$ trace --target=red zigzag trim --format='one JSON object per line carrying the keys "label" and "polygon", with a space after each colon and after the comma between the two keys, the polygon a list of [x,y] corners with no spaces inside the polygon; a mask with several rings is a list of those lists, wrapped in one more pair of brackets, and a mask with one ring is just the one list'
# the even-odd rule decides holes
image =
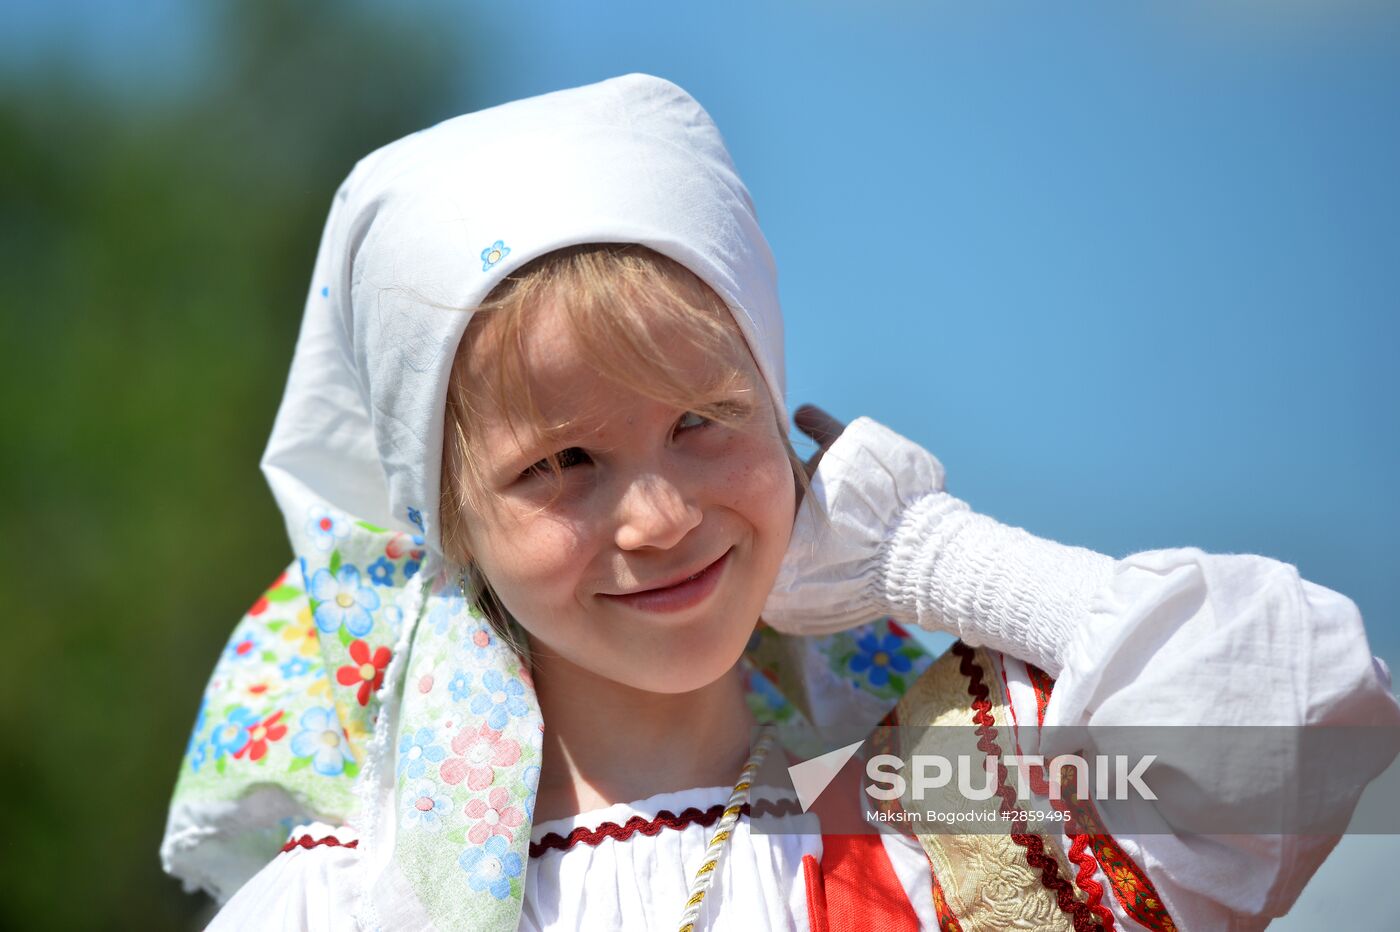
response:
{"label": "red zigzag trim", "polygon": [[309,849],[320,846],[334,846],[350,848],[358,848],[358,839],[342,842],[334,836],[326,836],[320,839],[314,839],[309,835],[303,835],[299,837],[292,837],[284,844],[279,853],[285,853],[299,848],[304,849]]}
{"label": "red zigzag trim", "polygon": [[[566,837],[553,832],[545,834],[539,842],[531,842],[529,850],[530,858],[538,857],[549,850],[565,850],[579,843],[596,846],[609,837],[624,842],[637,833],[652,837],[666,829],[683,829],[691,823],[709,827],[722,817],[727,804],[721,803],[702,810],[696,807],[688,807],[678,816],[669,810],[662,810],[652,819],[648,820],[638,816],[631,817],[622,825],[609,821],[592,830],[581,827],[571,830]],[[759,816],[801,814],[800,806],[796,800],[784,799],[774,804],[762,799],[759,805]],[[741,817],[750,817],[752,805],[745,803],[741,808]]]}
{"label": "red zigzag trim", "polygon": [[[1087,892],[1096,891],[1090,898],[1091,905],[1098,904],[1104,886],[1090,879],[1097,865],[1103,869],[1115,898],[1127,914],[1144,927],[1161,932],[1174,932],[1176,927],[1150,880],[1143,871],[1109,835],[1083,831],[1086,819],[1091,828],[1102,829],[1091,801],[1072,799],[1073,808],[1060,801],[1054,801],[1055,808],[1073,814],[1065,828],[1073,840],[1069,856],[1079,868],[1078,883]],[[1054,679],[1034,665],[1026,664],[1036,699],[1038,722],[1042,727],[1054,684]],[[1032,788],[1038,795],[1048,795],[1048,784],[1044,775],[1031,770]],[[1122,867],[1134,878],[1131,888],[1125,892],[1122,882],[1110,872],[1110,867]],[[1106,907],[1095,905],[1096,912],[1107,912]]]}
{"label": "red zigzag trim", "polygon": [[[1024,814],[1016,808],[1016,791],[1007,784],[1005,766],[1001,760],[1000,750],[994,740],[997,734],[987,686],[983,682],[983,671],[974,659],[974,651],[959,640],[950,650],[961,659],[959,670],[968,680],[967,692],[972,698],[973,721],[977,726],[978,748],[997,761],[997,793],[1001,799],[1000,811],[1011,818],[1013,828],[1023,829],[1026,823]],[[1012,841],[1024,849],[1027,863],[1039,873],[1042,885],[1055,894],[1058,908],[1071,917],[1074,932],[1090,932],[1101,927],[1098,917],[1088,904],[1077,900],[1072,885],[1059,875],[1059,865],[1045,850],[1043,839],[1039,835],[1013,830]]]}

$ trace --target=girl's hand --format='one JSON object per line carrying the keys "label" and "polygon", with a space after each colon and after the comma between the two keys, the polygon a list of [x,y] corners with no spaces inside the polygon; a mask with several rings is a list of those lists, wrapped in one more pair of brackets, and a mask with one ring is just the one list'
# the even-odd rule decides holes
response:
{"label": "girl's hand", "polygon": [[920,579],[906,579],[911,573],[922,578],[932,566],[931,554],[909,552],[921,548],[915,538],[926,522],[943,511],[968,508],[943,492],[945,472],[941,463],[927,450],[865,416],[845,426],[820,408],[805,404],[794,413],[794,422],[820,446],[808,463],[814,501],[799,503],[791,540],[761,617],[769,624],[786,633],[823,634],[856,626],[881,616],[905,614],[898,602],[908,585],[920,586]]}
{"label": "girl's hand", "polygon": [[[845,428],[844,424],[819,407],[808,403],[800,406],[794,411],[793,418],[795,425],[818,444],[818,448],[804,465],[809,482],[816,471],[822,457]],[[796,492],[796,500],[799,511],[801,505],[804,489],[799,483]]]}

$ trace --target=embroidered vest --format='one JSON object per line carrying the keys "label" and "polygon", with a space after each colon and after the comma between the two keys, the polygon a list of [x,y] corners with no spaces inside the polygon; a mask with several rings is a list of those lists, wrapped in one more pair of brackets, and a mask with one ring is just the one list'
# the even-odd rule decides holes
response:
{"label": "embroidered vest", "polygon": [[[1147,930],[1172,930],[1176,928],[1144,871],[1104,831],[1091,806],[1071,799],[1074,816],[1066,826],[1072,841],[1067,855],[1054,837],[1024,830],[1025,822],[1013,824],[1013,831],[993,834],[920,834],[916,835],[929,860],[933,899],[940,932],[997,932],[1008,929],[1032,929],[1059,932],[1116,928],[1115,918],[1103,899],[1110,892],[1126,914]],[[821,865],[808,855],[803,864],[812,932],[832,932],[872,928],[914,930],[919,926],[878,835],[824,835]],[[1011,753],[1010,706],[991,655],[958,642],[922,673],[880,725],[965,726],[976,738],[975,754],[997,758]],[[998,767],[998,792],[980,805],[999,816],[1017,804],[1014,788],[1007,786],[1005,766]],[[1054,681],[1032,666],[1030,670],[1041,725]],[[917,754],[917,748],[887,748],[900,756]],[[960,796],[948,808],[966,809],[970,804]],[[850,766],[837,779],[859,779]],[[1110,889],[1094,879],[1099,867]],[[1042,796],[1046,787],[1031,780],[1034,790]]]}

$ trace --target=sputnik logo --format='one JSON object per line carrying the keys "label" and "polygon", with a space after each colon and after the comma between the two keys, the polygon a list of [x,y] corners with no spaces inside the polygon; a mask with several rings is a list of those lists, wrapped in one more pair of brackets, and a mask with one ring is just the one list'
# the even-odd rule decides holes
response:
{"label": "sputnik logo", "polygon": [[788,772],[802,810],[805,813],[841,770],[865,742],[865,738],[862,740],[826,753],[788,768]]}

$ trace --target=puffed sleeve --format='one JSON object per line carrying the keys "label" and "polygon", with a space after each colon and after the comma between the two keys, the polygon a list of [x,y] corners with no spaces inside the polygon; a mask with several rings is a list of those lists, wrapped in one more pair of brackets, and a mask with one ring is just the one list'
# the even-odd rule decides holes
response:
{"label": "puffed sleeve", "polygon": [[318,823],[295,830],[289,846],[243,885],[224,905],[205,932],[273,932],[355,932],[353,885],[358,856],[353,830]]}
{"label": "puffed sleeve", "polygon": [[[1275,766],[1266,779],[1312,806],[1318,822],[1344,826],[1366,784],[1393,760],[1400,713],[1386,668],[1371,655],[1359,611],[1351,599],[1301,578],[1295,567],[1259,555],[1211,555],[1193,547],[1138,553],[1121,559],[1043,539],[975,512],[943,489],[944,470],[931,453],[868,418],[858,418],[832,444],[813,478],[813,499],[825,516],[804,506],[763,618],[789,633],[823,633],[883,614],[1024,660],[1057,678],[1044,726],[1382,726],[1364,767],[1323,769],[1302,757]],[[1255,928],[1284,913],[1337,841],[1337,835],[1128,835],[1119,838],[1146,871],[1184,929]],[[1163,813],[1230,798],[1227,782],[1241,777],[1229,755],[1198,754],[1174,763],[1177,778],[1159,792]],[[1041,751],[1045,759],[1081,748],[1053,744],[1070,729],[1053,729]],[[1307,767],[1309,784],[1294,780]],[[1105,827],[1119,837],[1108,812]]]}
{"label": "puffed sleeve", "polygon": [[[1192,726],[1202,742],[1214,740],[1213,726],[1376,726],[1372,745],[1353,757],[1358,766],[1308,767],[1306,776],[1251,768],[1230,755],[1211,753],[1182,754],[1170,762],[1175,772],[1158,803],[1166,811],[1204,793],[1225,793],[1245,781],[1289,806],[1305,799],[1325,799],[1332,811],[1317,813],[1321,820],[1344,826],[1365,786],[1395,758],[1400,712],[1385,665],[1371,655],[1358,607],[1348,597],[1301,578],[1295,566],[1257,555],[1209,554],[1194,547],[1136,553],[1116,562],[1109,582],[1093,595],[1064,652],[1063,667],[1045,712],[1046,739],[1039,751],[1048,758],[1075,748],[1054,746],[1072,733],[1052,726]],[[1286,912],[1339,839],[1336,834],[1138,835],[1116,831],[1110,812],[1105,826],[1151,877],[1162,899],[1184,929],[1259,928]]]}

